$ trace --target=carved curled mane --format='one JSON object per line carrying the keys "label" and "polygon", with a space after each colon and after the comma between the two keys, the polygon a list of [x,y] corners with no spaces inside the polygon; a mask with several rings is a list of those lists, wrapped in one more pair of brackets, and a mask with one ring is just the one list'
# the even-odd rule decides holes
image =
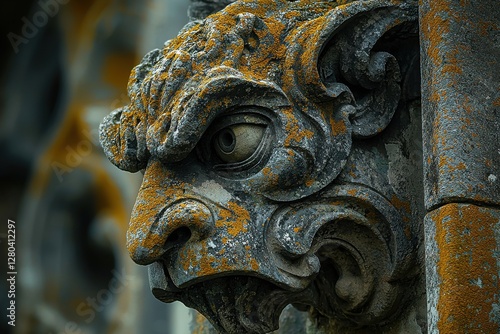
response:
{"label": "carved curled mane", "polygon": [[[188,24],[175,39],[166,42],[162,50],[153,50],[144,57],[140,64],[133,69],[128,86],[128,93],[131,100],[130,104],[111,113],[101,124],[100,134],[106,156],[119,168],[132,172],[144,169],[151,154],[168,160],[177,158],[166,157],[162,150],[169,132],[175,131],[178,122],[194,94],[199,90],[203,83],[215,77],[228,74],[260,80],[270,77],[278,80],[286,50],[280,42],[290,31],[303,21],[310,20],[325,14],[329,10],[344,2],[304,1],[279,1],[273,0],[263,6],[252,1],[241,1],[228,6],[222,11],[208,17],[204,20]],[[274,17],[277,12],[282,13],[281,18]],[[252,62],[247,56],[252,52]]]}

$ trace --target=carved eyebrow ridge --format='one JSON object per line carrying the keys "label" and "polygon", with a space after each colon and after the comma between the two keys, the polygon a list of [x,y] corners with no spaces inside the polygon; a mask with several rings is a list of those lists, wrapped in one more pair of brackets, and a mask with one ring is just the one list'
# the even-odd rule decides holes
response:
{"label": "carved eyebrow ridge", "polygon": [[228,109],[243,103],[249,105],[262,105],[261,99],[266,99],[266,96],[272,95],[272,101],[278,105],[290,105],[285,93],[277,86],[269,82],[249,80],[236,70],[229,68],[217,68],[212,71],[221,71],[220,75],[214,77],[207,82],[183,105],[178,105],[171,113],[179,113],[177,120],[168,130],[166,136],[155,136],[157,140],[153,143],[154,147],[149,148],[151,152],[157,152],[159,158],[166,162],[176,162],[185,158],[194,148],[207,129],[217,117]]}

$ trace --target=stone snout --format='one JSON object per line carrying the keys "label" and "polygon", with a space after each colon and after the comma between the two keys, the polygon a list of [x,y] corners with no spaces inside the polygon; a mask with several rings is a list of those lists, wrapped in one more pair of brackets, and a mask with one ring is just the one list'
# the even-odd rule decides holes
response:
{"label": "stone snout", "polygon": [[[155,217],[151,224],[135,234],[130,229],[127,238],[127,248],[132,259],[137,263],[143,265],[147,265],[159,260],[170,250],[181,247],[184,243],[188,242],[192,243],[201,241],[213,231],[214,227],[214,220],[211,212],[207,206],[197,200],[189,199],[184,199],[167,206]],[[132,221],[131,226],[139,223]]]}
{"label": "stone snout", "polygon": [[[294,289],[303,289],[309,282],[306,277],[292,277],[288,274],[278,270],[269,253],[265,238],[267,223],[276,208],[275,204],[264,203],[245,193],[237,192],[201,175],[196,179],[190,178],[188,183],[174,171],[166,171],[165,167],[159,164],[150,172],[148,168],[133,211],[127,235],[127,247],[131,257],[137,264],[146,265],[160,263],[163,268],[165,279],[172,282],[176,289],[181,289],[203,281],[223,276],[235,276],[248,275],[261,278],[276,284]],[[168,177],[157,177],[170,173]]]}

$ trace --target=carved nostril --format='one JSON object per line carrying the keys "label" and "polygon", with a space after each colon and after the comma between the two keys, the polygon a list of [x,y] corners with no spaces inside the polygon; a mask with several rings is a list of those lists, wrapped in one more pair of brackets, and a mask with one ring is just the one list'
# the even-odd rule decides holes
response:
{"label": "carved nostril", "polygon": [[154,262],[161,258],[166,252],[176,247],[180,247],[188,242],[196,242],[204,239],[214,230],[214,220],[211,212],[206,205],[196,200],[191,199],[187,199],[172,204],[164,209],[154,220],[149,220],[150,224],[147,224],[148,220],[143,219],[140,215],[134,215],[127,233],[127,247],[131,257],[135,262],[142,265],[146,265]]}
{"label": "carved nostril", "polygon": [[191,237],[191,231],[188,227],[184,226],[181,227],[173,231],[168,237],[163,247],[165,251],[167,251],[175,247],[176,246],[181,246],[187,242]]}

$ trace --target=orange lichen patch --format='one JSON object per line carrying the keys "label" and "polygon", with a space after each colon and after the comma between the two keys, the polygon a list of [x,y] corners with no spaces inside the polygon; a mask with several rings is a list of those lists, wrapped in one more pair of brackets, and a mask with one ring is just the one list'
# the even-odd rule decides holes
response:
{"label": "orange lichen patch", "polygon": [[260,266],[259,265],[256,259],[255,258],[251,258],[250,261],[250,266],[253,271],[258,271]]}
{"label": "orange lichen patch", "polygon": [[459,59],[458,61],[457,54],[459,53],[458,48],[454,50],[450,51],[446,56],[445,62],[441,69],[443,74],[462,74],[463,71]]}
{"label": "orange lichen patch", "polygon": [[285,116],[287,121],[285,127],[287,135],[284,142],[285,146],[289,146],[293,143],[298,143],[306,138],[310,139],[313,138],[314,134],[311,130],[304,129],[300,126],[298,121],[294,115],[290,107],[283,110],[283,115]]}
{"label": "orange lichen patch", "polygon": [[247,226],[250,221],[250,215],[248,211],[234,202],[228,202],[228,209],[221,209],[219,214],[221,219],[215,222],[215,226],[218,228],[226,228],[227,232],[233,237],[236,237],[238,234],[248,232]]}
{"label": "orange lichen patch", "polygon": [[461,162],[454,168],[457,170],[465,170],[467,169],[466,165],[462,162]]}
{"label": "orange lichen patch", "polygon": [[394,194],[391,198],[391,202],[394,206],[395,207],[400,210],[404,210],[407,213],[411,213],[411,206],[410,202],[402,200],[397,196],[395,195]]}
{"label": "orange lichen patch", "polygon": [[212,255],[208,249],[206,241],[203,241],[194,248],[189,247],[182,250],[179,254],[180,265],[186,272],[190,272],[199,277],[210,276],[215,274],[237,270],[251,270],[256,271],[259,269],[259,265],[256,259],[252,255],[250,246],[244,247],[247,251],[244,257],[237,260],[233,257],[221,257],[226,253],[226,249],[222,249],[218,252],[218,256]]}
{"label": "orange lichen patch", "polygon": [[[158,188],[153,185],[148,185],[147,187],[141,188],[138,195],[138,199],[134,208],[134,215],[137,215],[138,221],[144,221],[147,217],[142,215],[147,215],[153,212],[159,212],[167,203],[171,202],[177,198],[182,196],[183,190],[180,188],[169,187],[165,189]],[[142,226],[143,224],[139,222],[138,224]]]}
{"label": "orange lichen patch", "polygon": [[287,154],[287,160],[293,164],[295,161],[295,155],[296,155],[295,151],[291,150],[288,150],[287,152],[288,156]]}
{"label": "orange lichen patch", "polygon": [[333,135],[347,134],[347,130],[346,123],[342,120],[337,120],[332,117],[330,120],[330,124],[332,131]]}
{"label": "orange lichen patch", "polygon": [[480,21],[478,22],[479,30],[479,34],[484,37],[486,37],[491,32],[495,32],[499,30],[499,26],[494,22],[488,21]]}
{"label": "orange lichen patch", "polygon": [[179,255],[180,261],[182,265],[182,267],[184,271],[188,271],[190,267],[191,263],[191,259],[195,259],[195,255],[193,251],[191,249],[187,251],[187,255],[186,252],[180,252]]}
{"label": "orange lichen patch", "polygon": [[280,184],[279,181],[279,175],[273,172],[270,167],[265,167],[262,171],[262,173],[265,178],[265,182],[270,186],[277,186]]}
{"label": "orange lichen patch", "polygon": [[351,189],[347,191],[347,194],[350,196],[356,196],[357,192],[358,192],[357,189]]}
{"label": "orange lichen patch", "polygon": [[470,103],[470,97],[466,95],[464,95],[463,98],[462,106],[464,110],[465,110],[467,114],[472,114],[474,111]]}
{"label": "orange lichen patch", "polygon": [[300,227],[297,227],[293,228],[293,229],[295,233],[298,233],[304,228]]}
{"label": "orange lichen patch", "polygon": [[[220,270],[223,268],[216,269],[217,264],[223,264],[224,269],[226,270],[230,270],[232,268],[227,264],[227,260],[226,258],[222,258],[222,263],[217,262],[216,258],[215,257],[208,255],[210,256],[203,257],[197,262],[193,263],[193,267],[197,267],[200,269],[196,271],[196,275],[199,277],[207,276],[212,275],[216,273]],[[206,250],[202,250],[200,254],[206,254]]]}
{"label": "orange lichen patch", "polygon": [[263,17],[268,16],[268,12],[275,11],[278,4],[275,0],[265,0],[259,1],[259,5],[256,6],[252,1],[245,0],[236,3],[228,7],[226,7],[224,11],[233,15],[236,15],[240,13],[246,12],[251,13],[259,17]]}
{"label": "orange lichen patch", "polygon": [[[320,38],[321,34],[322,33],[327,22],[326,17],[322,17],[308,23],[308,30],[314,33],[314,36],[303,35],[299,42],[303,47],[302,53],[300,56],[300,63],[306,66],[312,64],[316,64],[320,49],[317,47],[307,47],[310,45],[316,45],[316,41]],[[304,84],[317,84],[319,79],[317,71],[314,71],[311,76],[306,76]]]}
{"label": "orange lichen patch", "polygon": [[433,90],[431,95],[430,97],[431,101],[436,102],[442,101],[446,100],[447,95],[447,91],[443,89],[439,89],[441,90]]}
{"label": "orange lichen patch", "polygon": [[[231,258],[225,257],[217,258],[208,253],[206,242],[201,242],[201,248],[196,251],[191,249],[180,253],[180,260],[185,271],[192,270],[198,278],[199,277],[210,276],[218,273],[244,269],[241,264],[235,263]],[[247,264],[249,268],[252,265]]]}
{"label": "orange lichen patch", "polygon": [[201,242],[196,250],[190,247],[182,249],[179,253],[179,259],[184,271],[191,271],[195,270],[197,276],[201,276],[211,274],[213,271],[212,262],[214,262],[215,258],[207,253],[206,242]]}
{"label": "orange lichen patch", "polygon": [[[292,45],[298,47],[292,57],[288,57],[284,69],[284,75],[282,76],[283,88],[286,91],[293,90],[297,84],[296,79],[300,79],[302,85],[322,85],[319,76],[316,65],[320,50],[320,45],[319,40],[324,29],[326,18],[323,16],[308,21],[299,29],[300,33],[296,35],[291,35],[287,37],[286,44]],[[316,6],[318,12],[316,15],[326,14],[327,11],[333,7]],[[297,67],[300,69],[298,78],[297,76]]]}
{"label": "orange lichen patch", "polygon": [[[269,17],[264,20],[266,29],[253,30],[261,42],[255,52],[253,52],[249,55],[242,56],[248,61],[242,63],[238,69],[247,77],[262,80],[266,79],[272,69],[271,65],[275,62],[279,62],[285,56],[286,48],[284,44],[280,43],[281,37],[285,30],[286,26],[280,21],[274,17]],[[252,41],[249,39],[248,43]]]}
{"label": "orange lichen patch", "polygon": [[289,11],[284,14],[286,15],[284,15],[287,20],[289,20],[299,17],[301,14],[301,12],[296,10],[292,10],[294,11]]}
{"label": "orange lichen patch", "polygon": [[499,270],[498,250],[500,246],[495,238],[495,229],[498,228],[499,214],[491,209],[484,208],[469,204],[447,204],[434,212],[430,215],[436,225],[436,241],[440,250],[437,266],[438,273],[441,279],[438,307],[439,318],[438,325],[439,331],[443,333],[462,333],[466,332],[497,333],[500,329],[500,324],[492,322],[490,315],[493,309],[493,305],[499,302],[500,285],[498,276]]}
{"label": "orange lichen patch", "polygon": [[461,127],[462,130],[466,130],[467,128],[471,126],[472,122],[469,118],[462,117],[461,119],[460,117],[460,121],[464,124]]}
{"label": "orange lichen patch", "polygon": [[307,180],[306,180],[305,184],[307,187],[311,187],[314,183],[314,179],[309,179]]}
{"label": "orange lichen patch", "polygon": [[[229,107],[229,106],[233,100],[230,96],[227,96],[212,100],[211,100],[206,104],[205,111],[208,113],[212,113],[214,109],[221,109]],[[200,122],[206,121],[206,119],[200,119],[199,118]],[[200,118],[206,117],[205,115],[200,115],[199,114]]]}
{"label": "orange lichen patch", "polygon": [[440,66],[442,62],[441,53],[442,43],[445,41],[446,37],[450,30],[450,23],[449,16],[453,14],[450,9],[450,4],[449,0],[436,0],[427,2],[429,7],[428,11],[421,17],[421,33],[428,42],[429,46],[427,49],[427,54],[435,66]]}
{"label": "orange lichen patch", "polygon": [[[453,160],[451,156],[446,155],[442,155],[438,157],[439,160],[438,164],[439,168],[439,172],[444,174],[448,174],[451,172],[460,172],[468,169],[464,162],[462,161],[457,163],[457,162]],[[443,147],[444,145],[446,143],[443,143]]]}
{"label": "orange lichen patch", "polygon": [[245,248],[247,251],[245,258],[245,262],[248,269],[250,269],[254,271],[258,271],[259,267],[260,267],[259,264],[255,258],[253,257],[251,251],[250,253],[251,248],[250,245],[246,245]]}
{"label": "orange lichen patch", "polygon": [[439,161],[438,165],[442,170],[445,166],[446,167],[450,166],[450,157],[445,155],[439,157]]}
{"label": "orange lichen patch", "polygon": [[308,131],[307,129],[303,131],[303,136],[308,139],[312,139],[314,137],[315,133],[313,131],[309,130]]}
{"label": "orange lichen patch", "polygon": [[[149,232],[155,219],[154,214],[161,211],[168,203],[183,195],[183,186],[163,188],[152,181],[144,182],[139,193],[128,229],[128,234],[132,236],[141,234],[149,236],[146,238],[129,238],[127,247],[132,254],[139,246],[152,250],[164,244],[165,235],[156,235]],[[174,208],[175,209],[171,214],[172,218],[177,216],[176,220],[169,221],[169,230],[174,230],[182,226],[185,222],[177,217],[187,214],[181,210],[184,210],[186,206],[184,202]],[[206,213],[200,212],[189,212],[189,217],[194,223],[198,222],[201,224],[207,220]],[[151,164],[148,168],[147,174],[150,174],[149,167],[154,169],[155,164]]]}

